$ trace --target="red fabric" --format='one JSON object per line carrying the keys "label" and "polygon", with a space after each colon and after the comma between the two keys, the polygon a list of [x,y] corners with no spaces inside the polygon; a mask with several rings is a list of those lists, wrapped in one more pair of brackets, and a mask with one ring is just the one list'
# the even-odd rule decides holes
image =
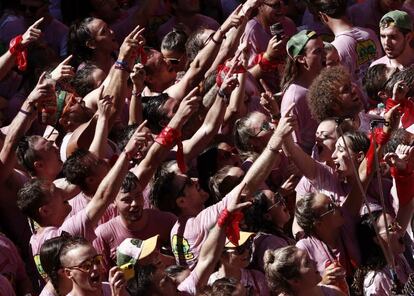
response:
{"label": "red fabric", "polygon": [[27,50],[21,43],[23,38],[22,35],[18,35],[10,41],[9,45],[9,49],[10,53],[16,57],[16,63],[20,71],[25,71],[27,67]]}
{"label": "red fabric", "polygon": [[147,63],[148,59],[147,55],[143,47],[141,46],[140,45],[139,52],[140,62],[143,66],[144,65]]}
{"label": "red fabric", "polygon": [[386,111],[387,111],[399,103],[401,108],[402,115],[401,120],[402,126],[405,130],[406,129],[412,125],[414,124],[414,102],[413,102],[409,100],[405,99],[399,102],[396,101],[391,98],[388,98],[386,102]]}
{"label": "red fabric", "polygon": [[413,167],[407,167],[405,170],[401,171],[397,170],[395,167],[391,167],[390,172],[391,170],[391,175],[394,177],[396,184],[397,193],[399,201],[400,207],[406,205],[411,201],[414,196],[414,172],[412,168]]}
{"label": "red fabric", "polygon": [[264,53],[260,53],[262,54],[257,55],[254,60],[254,64],[259,64],[260,68],[265,72],[277,71],[277,68],[279,64],[277,62],[268,60],[264,57]]}
{"label": "red fabric", "polygon": [[368,152],[366,153],[367,165],[367,171],[368,175],[371,174],[373,166],[375,154],[375,149],[374,140],[377,145],[381,145],[381,146],[385,145],[388,141],[390,137],[390,134],[385,134],[381,128],[377,128],[372,131],[374,132],[370,134],[370,141],[371,143]]}
{"label": "red fabric", "polygon": [[178,147],[177,152],[176,158],[177,164],[181,172],[184,173],[186,172],[186,165],[184,159],[183,146],[181,140],[181,133],[173,128],[166,126],[156,138],[155,141],[161,145],[169,147],[172,147],[176,141]]}
{"label": "red fabric", "polygon": [[227,209],[224,209],[220,214],[217,223],[219,227],[226,227],[226,236],[230,242],[236,246],[238,246],[238,244],[240,237],[240,230],[239,226],[240,222],[244,217],[243,212],[239,211],[233,213],[229,213]]}
{"label": "red fabric", "polygon": [[[216,82],[217,86],[221,87],[222,83],[223,83],[224,79],[228,72],[229,72],[230,68],[222,64],[220,64],[217,68]],[[236,67],[235,67],[232,72],[234,74],[238,74],[245,73],[247,70],[241,65]]]}

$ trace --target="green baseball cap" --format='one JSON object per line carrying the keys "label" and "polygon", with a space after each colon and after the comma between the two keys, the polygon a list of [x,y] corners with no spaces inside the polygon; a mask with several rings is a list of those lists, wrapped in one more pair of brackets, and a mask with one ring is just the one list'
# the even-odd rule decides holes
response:
{"label": "green baseball cap", "polygon": [[300,54],[300,53],[305,46],[306,46],[307,42],[315,36],[318,34],[314,31],[307,30],[303,30],[291,37],[287,43],[286,48],[288,55],[293,59]]}
{"label": "green baseball cap", "polygon": [[395,10],[387,13],[381,18],[380,22],[380,26],[382,25],[381,24],[384,20],[391,19],[393,24],[397,27],[401,29],[404,29],[412,31],[413,27],[413,24],[411,18],[408,14],[407,12],[399,10]]}

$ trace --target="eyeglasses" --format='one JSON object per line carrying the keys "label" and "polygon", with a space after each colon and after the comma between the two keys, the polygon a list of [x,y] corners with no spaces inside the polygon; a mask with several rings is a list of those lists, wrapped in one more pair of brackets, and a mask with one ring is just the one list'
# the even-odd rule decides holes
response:
{"label": "eyeglasses", "polygon": [[285,199],[280,192],[277,191],[274,195],[273,200],[273,205],[272,205],[265,211],[268,212],[275,207],[281,205],[279,204],[286,205],[286,201]]}
{"label": "eyeglasses", "polygon": [[183,57],[183,55],[179,58],[166,58],[166,60],[167,60],[173,65],[178,65],[181,61]]}
{"label": "eyeglasses", "polygon": [[84,261],[80,264],[75,266],[67,267],[64,268],[72,269],[76,269],[86,273],[89,273],[93,267],[93,266],[97,265],[98,266],[102,266],[103,260],[103,256],[99,254],[93,257],[88,259]]}
{"label": "eyeglasses", "polygon": [[271,131],[275,128],[269,123],[271,122],[265,121],[264,121],[261,126],[259,131],[255,134],[252,136],[256,137],[263,131]]}
{"label": "eyeglasses", "polygon": [[278,1],[279,2],[277,2],[273,4],[267,3],[263,3],[263,5],[265,5],[272,8],[272,9],[276,10],[280,10],[282,6],[282,3]]}
{"label": "eyeglasses", "polygon": [[325,212],[320,215],[319,214],[319,218],[323,218],[325,216],[335,212],[338,207],[335,203],[331,202],[327,205],[327,210]]}
{"label": "eyeglasses", "polygon": [[[396,221],[392,222],[392,223],[388,225],[388,231],[390,232],[394,232],[394,233],[399,231],[403,229],[402,228],[400,224]],[[384,231],[379,232],[379,234],[384,234],[386,233],[385,229]]]}

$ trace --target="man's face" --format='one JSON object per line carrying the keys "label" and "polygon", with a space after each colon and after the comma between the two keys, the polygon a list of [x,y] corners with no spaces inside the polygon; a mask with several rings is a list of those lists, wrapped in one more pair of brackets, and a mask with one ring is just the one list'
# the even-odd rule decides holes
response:
{"label": "man's face", "polygon": [[284,12],[284,6],[283,1],[279,0],[265,0],[261,6],[259,8],[259,15],[260,15],[266,20],[268,24],[273,24],[279,21],[282,16],[283,18]]}
{"label": "man's face", "polygon": [[305,58],[310,71],[311,71],[316,74],[320,73],[320,71],[321,71],[326,58],[325,56],[325,52],[323,43],[320,37],[317,37],[319,38],[309,40],[305,48],[306,49]]}
{"label": "man's face", "polygon": [[123,193],[121,190],[117,195],[115,203],[118,210],[120,214],[123,218],[129,222],[139,221],[142,217],[144,201],[140,186],[138,186],[129,192]]}
{"label": "man's face", "polygon": [[98,18],[94,18],[87,26],[93,39],[93,46],[100,51],[113,52],[117,51],[119,46],[116,40],[114,32],[111,30],[106,22]]}
{"label": "man's face", "polygon": [[48,219],[47,223],[51,223],[53,226],[60,227],[63,223],[65,219],[71,211],[72,209],[64,195],[61,189],[56,187],[51,181],[46,185],[48,186],[46,194],[48,195],[48,201],[45,206],[49,208],[49,214],[46,218]]}
{"label": "man's face", "polygon": [[405,48],[408,44],[405,36],[401,33],[399,29],[393,25],[389,25],[387,28],[380,27],[380,37],[381,43],[387,57],[391,59],[395,59],[399,57],[403,52]]}
{"label": "man's face", "polygon": [[51,141],[49,141],[42,137],[38,137],[33,146],[35,153],[37,156],[38,160],[35,161],[35,168],[36,166],[36,161],[41,162],[42,166],[41,167],[43,172],[48,176],[54,176],[54,179],[58,175],[62,168],[62,162],[60,158],[59,151],[58,147]]}
{"label": "man's face", "polygon": [[172,85],[176,78],[176,72],[174,68],[171,64],[162,54],[162,53],[152,49],[152,54],[145,65],[151,69],[152,75],[147,75],[147,76],[161,85]]}

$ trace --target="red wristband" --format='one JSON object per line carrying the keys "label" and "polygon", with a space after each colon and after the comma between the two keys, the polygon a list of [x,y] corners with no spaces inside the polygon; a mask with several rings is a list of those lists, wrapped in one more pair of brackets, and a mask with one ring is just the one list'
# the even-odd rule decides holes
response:
{"label": "red wristband", "polygon": [[177,164],[181,172],[184,173],[186,172],[186,166],[184,158],[183,147],[181,140],[181,133],[175,129],[167,126],[161,132],[156,138],[155,141],[161,145],[171,147],[173,146],[176,141],[177,145],[177,153],[176,158]]}
{"label": "red wristband", "polygon": [[265,72],[269,72],[277,70],[278,65],[280,65],[277,62],[268,60],[264,56],[265,53],[260,53],[262,54],[257,55],[254,60],[254,64],[259,64],[260,68]]}
{"label": "red wristband", "polygon": [[20,71],[25,71],[27,67],[27,50],[22,44],[22,39],[23,39],[22,35],[18,35],[10,41],[9,46],[9,50],[12,55],[16,57],[16,63]]}
{"label": "red wristband", "polygon": [[[217,68],[216,83],[220,88],[227,74],[230,70],[230,68],[222,64],[220,64]],[[241,74],[247,72],[246,68],[242,65],[238,66],[233,69],[231,74]]]}
{"label": "red wristband", "polygon": [[235,245],[238,246],[238,242],[240,238],[240,230],[239,226],[240,222],[244,217],[243,213],[239,211],[230,214],[226,208],[220,213],[217,223],[220,228],[225,227],[226,227],[226,235],[230,242]]}
{"label": "red wristband", "polygon": [[369,135],[370,139],[370,145],[369,149],[366,154],[367,162],[367,172],[369,175],[372,171],[375,153],[375,149],[374,140],[377,145],[379,145],[384,146],[388,141],[390,138],[390,134],[386,133],[384,133],[382,129],[378,128],[377,128],[373,130],[373,132]]}
{"label": "red wristband", "polygon": [[394,167],[391,167],[390,171],[392,176],[395,180],[396,188],[400,207],[407,205],[411,201],[414,196],[414,173],[412,167],[408,167],[402,171],[398,170]]}

